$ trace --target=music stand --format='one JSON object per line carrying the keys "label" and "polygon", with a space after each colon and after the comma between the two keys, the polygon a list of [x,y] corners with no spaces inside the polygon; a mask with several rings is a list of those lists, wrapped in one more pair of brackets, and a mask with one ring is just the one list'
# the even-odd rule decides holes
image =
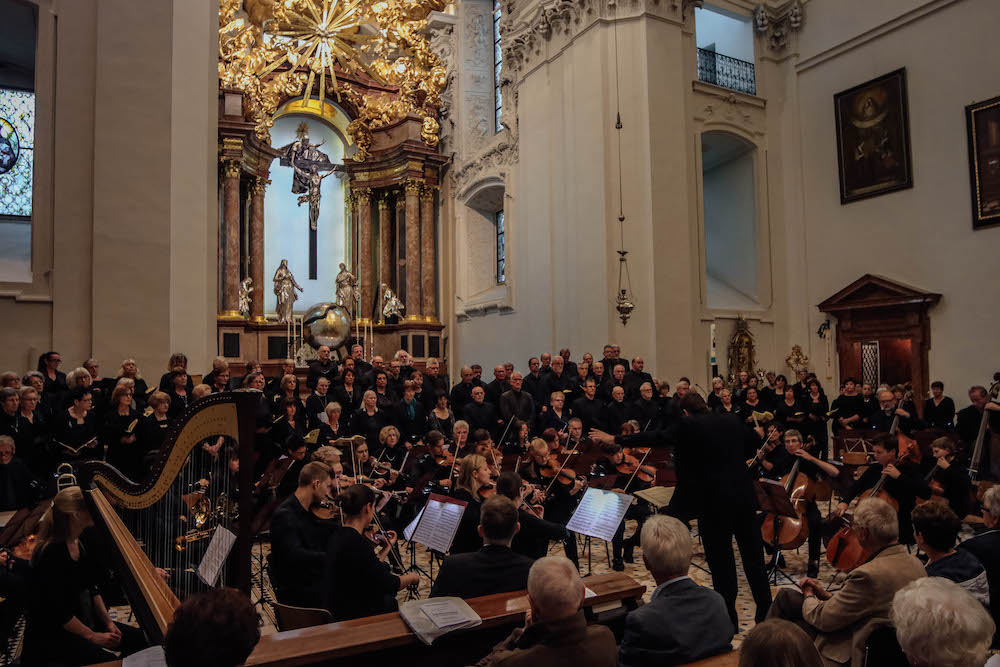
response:
{"label": "music stand", "polygon": [[[781,483],[773,480],[761,479],[753,484],[761,511],[767,514],[772,514],[776,517],[799,518],[788,493]],[[778,585],[778,574],[794,586],[798,584],[782,570],[778,564],[781,553],[778,531],[775,530],[774,542],[770,544],[774,551],[767,567],[768,577],[773,585]]]}

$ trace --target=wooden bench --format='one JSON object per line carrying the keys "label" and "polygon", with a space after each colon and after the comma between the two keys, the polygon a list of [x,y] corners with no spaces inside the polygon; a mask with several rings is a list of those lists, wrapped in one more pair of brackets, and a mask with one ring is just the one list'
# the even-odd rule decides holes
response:
{"label": "wooden bench", "polygon": [[739,651],[735,650],[730,652],[722,654],[686,665],[685,667],[736,667],[739,663]]}
{"label": "wooden bench", "polygon": [[[522,624],[528,602],[524,590],[472,599],[467,602],[482,619],[482,626],[440,638],[432,648],[425,645],[410,630],[397,612],[269,635],[262,638],[247,661],[246,667],[289,667],[303,665],[325,665],[356,664],[356,655],[375,659],[377,664],[391,664],[395,660],[405,660],[408,666],[430,664],[438,666],[474,664],[514,628]],[[585,583],[596,595],[585,600],[584,609],[592,614],[594,608],[618,601],[632,607],[638,604],[646,588],[624,574],[612,573],[586,578]]]}

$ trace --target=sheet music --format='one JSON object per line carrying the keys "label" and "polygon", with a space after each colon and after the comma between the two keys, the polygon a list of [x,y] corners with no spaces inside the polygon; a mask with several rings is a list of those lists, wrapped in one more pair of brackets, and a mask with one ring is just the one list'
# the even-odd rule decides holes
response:
{"label": "sheet music", "polygon": [[468,503],[432,493],[428,498],[417,526],[413,533],[412,540],[439,552],[446,553],[450,550],[451,545],[465,510]]}
{"label": "sheet music", "polygon": [[592,488],[588,488],[581,502],[566,527],[571,531],[610,542],[624,518],[625,514],[633,499],[633,495],[619,493]]}
{"label": "sheet music", "polygon": [[218,577],[232,547],[236,540],[236,535],[222,526],[218,526],[213,534],[207,550],[198,568],[197,573],[200,579],[209,586],[215,586]]}
{"label": "sheet music", "polygon": [[122,662],[122,667],[167,667],[164,650],[162,646],[154,646],[133,654],[125,658]]}
{"label": "sheet music", "polygon": [[477,620],[466,612],[467,604],[464,608],[457,603],[455,598],[445,598],[426,602],[420,608],[422,613],[426,615],[438,628],[445,628]]}
{"label": "sheet music", "polygon": [[421,508],[414,519],[403,529],[403,536],[406,541],[411,541],[413,538],[413,534],[422,516],[425,508]]}

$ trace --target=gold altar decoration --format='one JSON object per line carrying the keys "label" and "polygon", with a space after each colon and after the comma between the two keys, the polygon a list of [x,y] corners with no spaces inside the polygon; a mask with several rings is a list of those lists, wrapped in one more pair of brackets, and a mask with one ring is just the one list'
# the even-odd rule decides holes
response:
{"label": "gold altar decoration", "polygon": [[[440,96],[448,77],[443,62],[431,52],[426,30],[428,13],[445,9],[448,0],[220,0],[220,48],[219,77],[223,86],[243,91],[246,110],[255,124],[255,135],[268,142],[275,112],[282,101],[302,94],[306,105],[310,99],[325,100],[328,94],[340,101],[345,100],[357,110],[357,116],[347,129],[358,149],[353,159],[360,162],[368,158],[373,131],[414,114],[423,119],[421,137],[430,148],[438,144]],[[381,90],[373,93],[357,81],[369,81]]]}
{"label": "gold altar decoration", "polygon": [[734,381],[740,372],[745,371],[753,376],[756,363],[756,355],[754,338],[749,329],[749,323],[741,314],[736,321],[735,329],[728,347],[728,365],[730,381]]}

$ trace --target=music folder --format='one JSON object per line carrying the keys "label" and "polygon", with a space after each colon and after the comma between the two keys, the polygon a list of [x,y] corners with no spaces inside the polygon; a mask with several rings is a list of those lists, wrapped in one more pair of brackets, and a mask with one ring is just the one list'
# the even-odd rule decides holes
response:
{"label": "music folder", "polygon": [[785,488],[780,481],[765,479],[759,479],[754,486],[760,508],[764,512],[797,519],[798,515]]}
{"label": "music folder", "polygon": [[432,493],[428,497],[427,501],[418,518],[416,527],[412,531],[412,541],[425,546],[441,553],[445,553],[449,551],[467,505],[467,502],[439,494]]}
{"label": "music folder", "polygon": [[632,495],[588,487],[583,498],[567,525],[567,530],[610,542],[620,526],[633,499]]}

